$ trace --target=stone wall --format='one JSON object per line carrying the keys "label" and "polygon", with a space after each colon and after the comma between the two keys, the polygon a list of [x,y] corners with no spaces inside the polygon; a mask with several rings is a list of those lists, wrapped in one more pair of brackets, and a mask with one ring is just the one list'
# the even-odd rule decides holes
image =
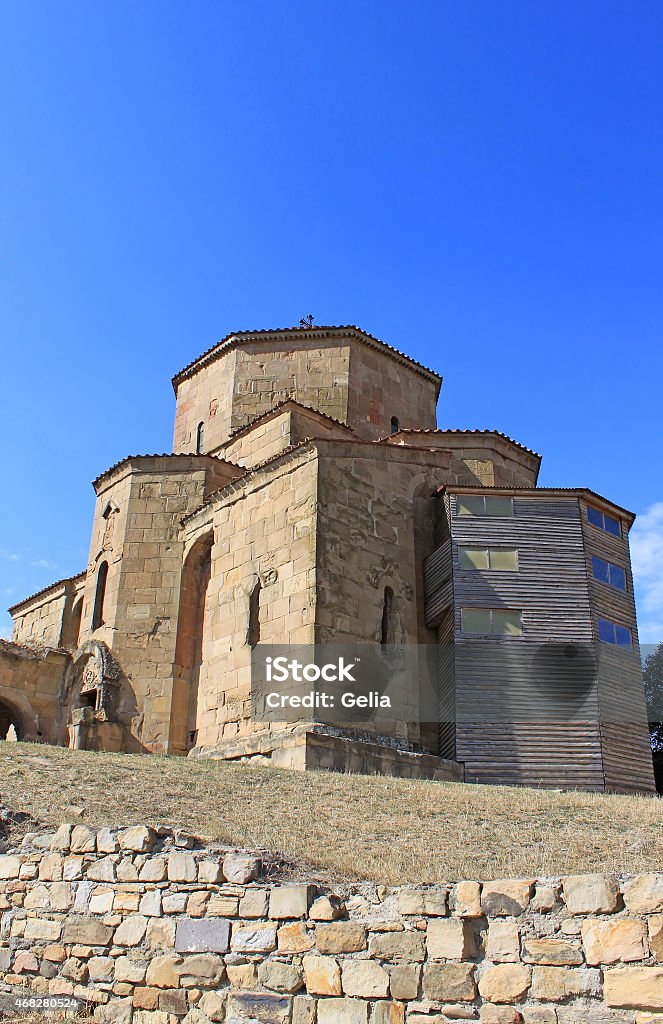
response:
{"label": "stone wall", "polygon": [[0,639],[0,705],[6,713],[0,716],[4,722],[8,718],[13,722],[19,739],[53,743],[57,741],[56,723],[59,694],[64,673],[71,658],[66,651],[41,647],[29,647]]}
{"label": "stone wall", "polygon": [[663,873],[617,879],[601,875],[459,883],[437,886],[388,888],[365,883],[323,889],[304,880],[274,881],[277,865],[252,854],[200,843],[191,836],[139,826],[116,830],[64,825],[52,834],[29,834],[21,845],[0,856],[0,989],[8,992],[73,996],[90,1005],[101,1024],[210,1024],[441,1024],[469,1019],[490,1024],[652,1024],[663,1019]]}

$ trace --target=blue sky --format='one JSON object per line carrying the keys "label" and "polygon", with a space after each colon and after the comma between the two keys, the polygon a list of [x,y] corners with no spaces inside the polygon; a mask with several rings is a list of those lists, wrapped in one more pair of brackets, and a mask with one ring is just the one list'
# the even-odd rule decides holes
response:
{"label": "blue sky", "polygon": [[[356,323],[444,374],[440,425],[499,428],[544,454],[541,484],[588,485],[640,514],[633,541],[642,639],[663,640],[663,497],[661,482],[663,79],[663,5],[653,2],[487,2],[252,2],[7,2],[0,5],[0,261],[1,431],[0,520],[0,603],[3,607],[86,564],[95,475],[126,454],[170,450],[174,404],[170,375],[231,330],[292,325],[310,311],[319,323]],[[11,624],[3,610],[0,633]]]}

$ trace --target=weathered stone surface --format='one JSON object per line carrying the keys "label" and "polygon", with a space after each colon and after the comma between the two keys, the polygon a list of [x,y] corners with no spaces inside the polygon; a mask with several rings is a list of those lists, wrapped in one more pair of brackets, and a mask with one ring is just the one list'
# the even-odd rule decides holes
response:
{"label": "weathered stone surface", "polygon": [[386,998],[389,992],[389,973],[377,963],[371,960],[350,959],[343,962],[342,971],[342,989],[346,995],[364,998],[380,999]]}
{"label": "weathered stone surface", "polygon": [[475,967],[470,964],[428,964],[424,967],[423,982],[423,990],[426,997],[432,999],[470,1001],[474,1000],[477,994],[477,988],[475,980]]}
{"label": "weathered stone surface", "polygon": [[181,970],[184,958],[173,955],[157,956],[149,962],[146,974],[146,982],[148,987],[165,988],[178,988]]}
{"label": "weathered stone surface", "polygon": [[540,913],[548,913],[555,907],[558,901],[558,896],[556,888],[552,886],[542,885],[537,884],[534,895],[530,904],[530,908],[534,911]]}
{"label": "weathered stone surface", "polygon": [[520,964],[505,963],[488,967],[482,974],[479,980],[479,991],[482,997],[495,1003],[503,1003],[512,1002],[524,996],[529,988],[531,977],[530,968]]}
{"label": "weathered stone surface", "polygon": [[324,954],[337,954],[357,952],[366,949],[367,939],[366,929],[363,925],[353,922],[334,922],[334,923],[318,925],[315,931],[315,937],[318,950]]}
{"label": "weathered stone surface", "polygon": [[532,973],[532,982],[529,996],[542,1001],[547,1000],[554,1002],[560,1002],[570,997],[599,995],[601,991],[601,983],[600,972],[590,969],[569,968],[542,966],[534,966]]}
{"label": "weathered stone surface", "polygon": [[201,860],[198,864],[198,878],[201,883],[219,883],[223,881],[224,875],[222,868],[222,863],[218,860]]}
{"label": "weathered stone surface", "polygon": [[463,918],[477,918],[482,916],[483,912],[481,906],[481,887],[479,883],[474,881],[463,881],[456,884],[453,889],[450,898],[450,906],[452,913],[456,916]]}
{"label": "weathered stone surface", "polygon": [[203,994],[198,1004],[198,1008],[205,1014],[207,1018],[213,1022],[223,1022],[225,1018],[225,1011],[227,999],[227,992],[208,991]]}
{"label": "weathered stone surface", "polygon": [[[63,876],[63,858],[59,853],[55,852],[51,854],[43,857],[40,862],[38,876],[40,880],[53,881],[62,880]],[[17,869],[16,875],[19,874]]]}
{"label": "weathered stone surface", "polygon": [[105,1005],[96,1006],[94,1010],[94,1019],[97,1024],[131,1024],[133,1011],[132,997],[126,997],[128,998],[116,999]]}
{"label": "weathered stone surface", "polygon": [[569,912],[574,915],[585,914],[601,914],[612,913],[618,910],[620,898],[618,886],[615,881],[600,874],[568,876],[563,879],[563,897]]}
{"label": "weathered stone surface", "polygon": [[582,937],[587,963],[592,965],[609,964],[620,962],[632,962],[645,959],[649,954],[647,931],[645,923],[637,920],[618,919],[605,921],[597,920],[588,920],[582,923]]}
{"label": "weathered stone surface", "polygon": [[261,986],[278,992],[289,993],[295,993],[301,989],[304,983],[302,971],[297,968],[281,962],[268,960],[262,963],[258,969],[258,978]]}
{"label": "weathered stone surface", "polygon": [[520,935],[518,926],[515,922],[500,920],[494,920],[489,922],[486,940],[486,957],[490,960],[497,962],[517,962],[520,958]]}
{"label": "weathered stone surface", "polygon": [[530,901],[534,883],[530,880],[518,879],[514,880],[499,880],[483,883],[481,898],[481,908],[484,914],[491,917],[502,916],[518,916],[526,910]]}
{"label": "weathered stone surface", "polygon": [[155,830],[146,826],[139,825],[130,827],[119,831],[117,835],[117,839],[120,849],[128,851],[143,853],[152,849],[157,838]]}
{"label": "weathered stone surface", "polygon": [[623,897],[626,908],[632,914],[649,914],[663,911],[663,875],[650,873],[636,876],[625,883],[623,889]]}
{"label": "weathered stone surface", "polygon": [[141,867],[138,872],[138,876],[141,881],[148,882],[161,882],[166,878],[167,872],[167,867],[165,858],[161,857],[149,857]]}
{"label": "weathered stone surface", "polygon": [[92,853],[96,851],[96,832],[87,826],[83,825],[75,825],[72,830],[70,840],[70,848],[72,853],[77,853],[81,854],[88,853]]}
{"label": "weathered stone surface", "polygon": [[139,906],[140,912],[144,917],[160,917],[162,913],[162,897],[161,890],[157,889],[148,889],[141,898]]}
{"label": "weathered stone surface", "polygon": [[71,845],[72,825],[68,824],[62,824],[55,832],[50,843],[50,849],[55,851],[68,852]]}
{"label": "weathered stone surface", "polygon": [[172,949],[175,945],[176,925],[174,921],[162,918],[160,919],[152,918],[148,920],[146,937],[145,941],[147,946],[154,949]]}
{"label": "weathered stone surface", "polygon": [[262,993],[250,992],[235,993],[231,992],[228,997],[226,1024],[289,1024],[292,1000],[290,996],[280,996]]}
{"label": "weathered stone surface", "polygon": [[523,1015],[519,1010],[511,1006],[488,1004],[483,1004],[480,1009],[480,1018],[481,1024],[522,1024],[523,1020]]}
{"label": "weathered stone surface", "polygon": [[648,918],[649,947],[652,956],[658,961],[663,961],[663,914],[654,914]]}
{"label": "weathered stone surface", "polygon": [[371,934],[369,941],[369,954],[379,960],[392,961],[406,960],[417,963],[423,962],[425,958],[425,934],[418,932],[386,932],[388,933]]}
{"label": "weathered stone surface", "polygon": [[115,973],[116,981],[121,982],[127,982],[135,985],[139,985],[143,983],[145,979],[147,967],[147,962],[132,959],[125,955],[121,955],[115,959]]}
{"label": "weathered stone surface", "polygon": [[19,876],[21,861],[19,857],[8,855],[0,855],[0,880],[6,880],[20,877]]}
{"label": "weathered stone surface", "polygon": [[223,874],[228,881],[237,884],[245,884],[259,877],[261,869],[261,860],[257,857],[239,854],[228,854],[223,861]]}
{"label": "weathered stone surface", "polygon": [[467,959],[474,955],[475,951],[474,936],[466,920],[458,918],[434,920],[428,921],[426,942],[429,959]]}
{"label": "weathered stone surface", "polygon": [[231,946],[232,950],[236,952],[269,952],[276,948],[276,925],[257,922],[243,927],[234,926],[232,931]]}
{"label": "weathered stone surface", "polygon": [[316,1020],[316,1010],[317,1002],[314,998],[307,996],[299,995],[294,998],[292,1006],[292,1024],[315,1024]]}
{"label": "weathered stone surface", "polygon": [[170,881],[180,882],[184,883],[189,882],[195,882],[197,879],[197,863],[195,857],[191,854],[178,852],[169,855],[167,863],[167,874]]}
{"label": "weathered stone surface", "polygon": [[645,966],[616,968],[604,972],[605,999],[608,1007],[628,1009],[655,1010],[663,1009],[663,968]]}
{"label": "weathered stone surface", "polygon": [[393,998],[399,1000],[412,1000],[417,999],[419,992],[419,988],[421,973],[421,967],[416,965],[397,965],[389,968],[390,980],[390,988]]}
{"label": "weathered stone surface", "polygon": [[583,955],[580,948],[567,941],[554,938],[546,938],[536,939],[528,937],[525,941],[523,947],[523,962],[531,964],[540,964],[556,966],[571,965],[577,965],[583,963]]}
{"label": "weathered stone surface", "polygon": [[401,1003],[381,1001],[375,1004],[371,1014],[371,1024],[404,1024],[405,1020],[405,1006]]}
{"label": "weathered stone surface", "polygon": [[57,941],[60,937],[62,930],[62,922],[57,920],[50,920],[43,918],[29,918],[25,923],[23,934],[26,940],[34,940]]}
{"label": "weathered stone surface", "polygon": [[228,921],[220,919],[198,919],[184,918],[176,922],[175,949],[179,952],[206,952],[225,953],[229,950],[230,925]]}
{"label": "weathered stone surface", "polygon": [[114,897],[114,890],[105,888],[97,887],[90,896],[88,911],[93,914],[101,914],[105,915],[110,913],[113,907]]}
{"label": "weathered stone surface", "polygon": [[91,918],[79,918],[73,915],[66,919],[63,935],[63,943],[78,942],[88,946],[107,946],[113,937],[113,930],[110,926]]}
{"label": "weathered stone surface", "polygon": [[254,963],[247,963],[233,964],[227,962],[226,970],[229,983],[233,988],[251,991],[257,987],[257,970]]}
{"label": "weathered stone surface", "polygon": [[90,958],[87,963],[90,981],[98,983],[112,981],[114,974],[114,961],[111,957],[105,956],[96,956]]}
{"label": "weathered stone surface", "polygon": [[185,957],[180,968],[180,984],[186,987],[199,986],[205,987],[218,986],[225,977],[225,963],[219,955],[212,953],[201,953],[196,955]]}
{"label": "weathered stone surface", "polygon": [[293,923],[281,926],[278,930],[278,948],[280,952],[291,953],[298,953],[307,952],[314,948],[315,944],[315,933],[312,929],[308,929],[305,923],[301,921],[298,921]]}
{"label": "weathered stone surface", "polygon": [[341,897],[331,894],[324,896],[318,897],[312,904],[309,911],[309,919],[316,921],[334,921],[343,916],[346,910],[344,901]]}
{"label": "weathered stone surface", "polygon": [[303,957],[303,966],[307,991],[311,994],[331,996],[342,994],[340,967],[335,958],[328,956],[309,955]]}
{"label": "weathered stone surface", "polygon": [[130,947],[140,945],[145,936],[147,928],[147,918],[141,915],[136,914],[125,918],[116,930],[114,938],[114,944],[120,946],[128,946]]}
{"label": "weathered stone surface", "polygon": [[109,855],[90,864],[87,870],[87,876],[89,880],[111,882],[116,881],[116,870],[115,863]]}
{"label": "weathered stone surface", "polygon": [[555,1008],[537,1007],[525,1007],[523,1011],[524,1024],[557,1024],[558,1019]]}
{"label": "weathered stone surface", "polygon": [[368,1003],[364,1000],[345,998],[322,999],[318,1003],[318,1024],[368,1024]]}
{"label": "weathered stone surface", "polygon": [[238,910],[240,917],[245,918],[257,918],[266,916],[268,907],[268,892],[264,889],[250,888],[245,891],[244,896],[240,899]]}
{"label": "weathered stone surface", "polygon": [[[188,1004],[186,989],[168,989],[166,990],[160,990],[158,1000],[159,1009],[169,1014],[174,1014],[181,1018],[181,1017],[187,1014]],[[204,1019],[202,1013],[200,1017]]]}
{"label": "weathered stone surface", "polygon": [[98,830],[96,836],[96,843],[98,852],[102,853],[111,854],[119,851],[119,844],[116,837],[110,828],[105,827]]}
{"label": "weathered stone surface", "polygon": [[300,918],[307,916],[309,908],[315,896],[316,887],[311,885],[295,885],[275,888],[271,892],[269,900],[269,918],[276,919]]}

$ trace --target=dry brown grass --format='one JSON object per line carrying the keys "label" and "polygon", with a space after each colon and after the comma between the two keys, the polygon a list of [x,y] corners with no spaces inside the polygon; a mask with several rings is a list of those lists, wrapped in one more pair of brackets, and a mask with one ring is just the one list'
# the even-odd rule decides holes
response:
{"label": "dry brown grass", "polygon": [[64,810],[69,804],[85,808],[84,821],[95,826],[144,823],[182,827],[206,838],[241,847],[267,849],[325,879],[368,879],[387,884],[592,872],[636,872],[659,869],[663,860],[663,803],[655,798],[399,780],[393,778],[293,772],[207,760],[190,760],[171,757],[84,752],[28,744],[0,743],[0,790],[4,804],[50,826],[73,818]]}

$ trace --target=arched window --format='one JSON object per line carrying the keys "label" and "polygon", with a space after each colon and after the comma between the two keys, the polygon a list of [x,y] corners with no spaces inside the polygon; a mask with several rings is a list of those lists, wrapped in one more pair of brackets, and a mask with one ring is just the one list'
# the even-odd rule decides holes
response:
{"label": "arched window", "polygon": [[400,428],[399,427],[399,419],[394,416],[391,419],[391,433],[393,434],[398,432]]}
{"label": "arched window", "polygon": [[381,626],[381,646],[393,645],[395,641],[394,632],[394,625],[393,621],[394,615],[394,592],[391,587],[387,586],[384,590],[383,608]]}
{"label": "arched window", "polygon": [[98,571],[96,590],[92,623],[92,630],[95,630],[104,624],[104,605],[108,567],[108,563],[104,560],[100,565]]}
{"label": "arched window", "polygon": [[204,450],[204,422],[201,421],[198,425],[196,435],[196,454],[202,454]]}
{"label": "arched window", "polygon": [[256,646],[260,640],[260,603],[261,583],[259,579],[255,584],[249,596],[249,612],[247,634],[247,644],[252,647]]}

